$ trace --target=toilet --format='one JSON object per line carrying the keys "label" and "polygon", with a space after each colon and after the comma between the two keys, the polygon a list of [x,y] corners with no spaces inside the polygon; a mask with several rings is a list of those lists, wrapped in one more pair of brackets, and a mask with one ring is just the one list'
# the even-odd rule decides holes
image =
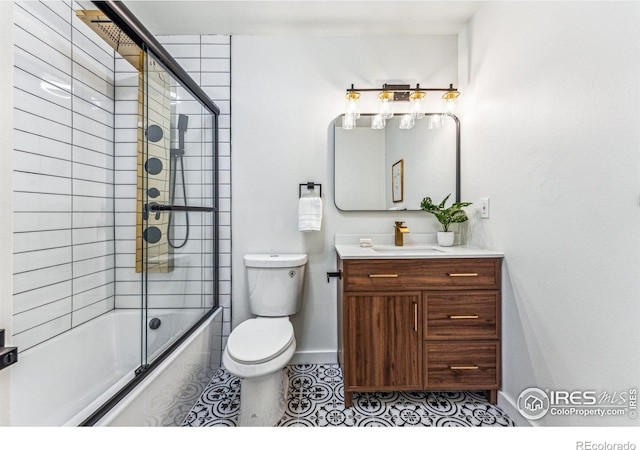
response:
{"label": "toilet", "polygon": [[307,255],[303,254],[249,254],[244,256],[248,285],[248,292],[250,312],[258,317],[241,322],[230,334],[222,357],[222,363],[227,371],[241,380],[240,407],[239,426],[274,426],[285,413],[288,382],[284,369],[291,359],[296,349],[294,330],[288,317],[300,311]]}

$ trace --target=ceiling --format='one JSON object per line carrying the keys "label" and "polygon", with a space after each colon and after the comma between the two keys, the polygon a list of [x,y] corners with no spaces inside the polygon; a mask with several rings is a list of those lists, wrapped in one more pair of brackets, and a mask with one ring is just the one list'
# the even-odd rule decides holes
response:
{"label": "ceiling", "polygon": [[483,2],[479,1],[377,1],[355,0],[342,1],[334,0],[325,1],[303,0],[273,1],[266,0],[252,1],[237,0],[231,1],[209,0],[123,0],[125,4],[150,32],[156,35],[177,34],[271,35],[339,36],[390,35],[435,35],[458,34]]}

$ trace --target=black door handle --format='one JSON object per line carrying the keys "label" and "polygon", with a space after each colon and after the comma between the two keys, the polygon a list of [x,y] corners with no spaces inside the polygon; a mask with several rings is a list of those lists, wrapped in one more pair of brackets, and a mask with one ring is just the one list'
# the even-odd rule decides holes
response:
{"label": "black door handle", "polygon": [[4,368],[17,362],[18,358],[18,354],[17,347],[5,347],[5,330],[0,328],[0,370],[4,369]]}

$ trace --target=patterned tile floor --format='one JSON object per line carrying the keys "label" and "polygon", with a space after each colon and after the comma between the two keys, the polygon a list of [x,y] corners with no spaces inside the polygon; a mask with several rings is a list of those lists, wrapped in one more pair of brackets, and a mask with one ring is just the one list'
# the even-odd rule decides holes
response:
{"label": "patterned tile floor", "polygon": [[[336,364],[314,365],[290,365],[285,369],[289,378],[289,388],[286,411],[277,427],[389,427],[412,426],[463,427],[488,426],[515,426],[514,422],[498,407],[488,403],[483,392],[404,392],[354,393],[354,406],[346,409],[343,402],[343,385],[340,367]],[[221,368],[215,374],[198,401],[188,414],[182,425],[195,427],[218,426],[238,426],[240,380]]]}

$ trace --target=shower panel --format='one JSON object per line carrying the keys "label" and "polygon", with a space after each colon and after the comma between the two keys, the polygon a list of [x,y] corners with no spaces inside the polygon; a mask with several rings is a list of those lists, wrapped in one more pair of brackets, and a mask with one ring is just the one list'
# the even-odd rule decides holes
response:
{"label": "shower panel", "polygon": [[[159,214],[149,215],[150,203],[167,203],[169,199],[169,174],[171,95],[170,74],[144,51],[117,25],[100,10],[77,10],[76,15],[138,71],[138,152],[137,177],[138,183],[137,196],[136,271],[170,272],[173,268],[173,262],[168,241],[169,222]],[[153,201],[145,201],[149,196],[151,189]],[[143,259],[143,245],[146,251]]]}
{"label": "shower panel", "polygon": [[171,248],[168,241],[169,225],[167,218],[158,212],[150,212],[151,203],[170,203],[169,193],[170,189],[170,145],[172,96],[175,92],[171,85],[171,75],[146,53],[142,54],[139,72],[138,107],[138,153],[137,176],[136,272],[169,272],[173,270],[173,260]]}

